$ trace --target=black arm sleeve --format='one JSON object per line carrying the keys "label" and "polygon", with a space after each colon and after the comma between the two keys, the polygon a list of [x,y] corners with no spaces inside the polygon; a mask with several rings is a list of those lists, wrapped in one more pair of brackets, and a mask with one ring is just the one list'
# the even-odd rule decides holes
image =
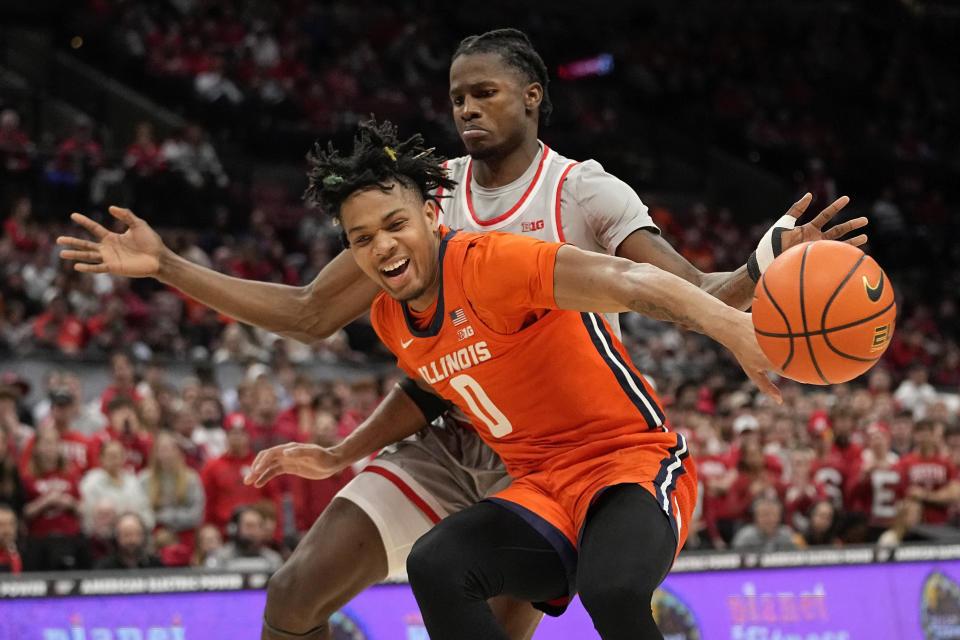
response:
{"label": "black arm sleeve", "polygon": [[432,422],[449,408],[447,401],[431,393],[425,391],[412,379],[408,377],[399,383],[399,386],[418,407],[424,415],[427,423]]}

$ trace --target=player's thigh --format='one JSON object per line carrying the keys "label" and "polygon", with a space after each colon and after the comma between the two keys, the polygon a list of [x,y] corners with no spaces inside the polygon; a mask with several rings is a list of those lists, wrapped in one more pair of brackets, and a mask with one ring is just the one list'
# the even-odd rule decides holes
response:
{"label": "player's thigh", "polygon": [[622,484],[607,488],[595,501],[587,515],[581,538],[578,567],[578,588],[585,604],[595,595],[604,593],[608,589],[651,594],[662,581],[672,565],[677,545],[677,541],[670,517],[664,512],[651,492],[639,484]]}

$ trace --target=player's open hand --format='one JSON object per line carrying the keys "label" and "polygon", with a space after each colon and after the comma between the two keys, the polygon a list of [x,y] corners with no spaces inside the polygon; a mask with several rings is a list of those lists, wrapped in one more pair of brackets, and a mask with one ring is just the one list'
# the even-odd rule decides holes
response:
{"label": "player's open hand", "polygon": [[767,376],[766,371],[776,371],[775,367],[762,351],[756,338],[750,313],[738,311],[735,320],[728,325],[729,332],[723,343],[732,352],[747,375],[763,393],[770,397],[779,404],[782,400],[780,391]]}
{"label": "player's open hand", "polygon": [[128,227],[123,234],[114,233],[95,221],[80,213],[73,213],[70,218],[91,234],[95,241],[69,236],[58,236],[57,244],[68,247],[59,253],[62,259],[75,261],[74,270],[91,273],[107,273],[132,277],[156,277],[159,272],[161,259],[166,248],[158,234],[143,220],[134,215],[129,209],[111,206],[109,213]]}
{"label": "player's open hand", "polygon": [[[791,247],[805,242],[821,240],[839,240],[850,233],[867,225],[869,220],[865,217],[860,217],[835,225],[824,232],[823,228],[850,202],[850,197],[842,196],[821,211],[814,219],[807,223],[783,232],[781,236],[781,246],[783,252]],[[804,214],[812,199],[812,195],[808,192],[788,210],[787,214],[797,219]],[[841,241],[856,246],[863,245],[867,240],[867,234],[859,234]]]}
{"label": "player's open hand", "polygon": [[309,479],[325,479],[343,470],[347,466],[331,449],[312,444],[288,443],[263,450],[256,456],[249,472],[244,479],[244,483],[260,488],[276,476],[283,474],[290,474]]}

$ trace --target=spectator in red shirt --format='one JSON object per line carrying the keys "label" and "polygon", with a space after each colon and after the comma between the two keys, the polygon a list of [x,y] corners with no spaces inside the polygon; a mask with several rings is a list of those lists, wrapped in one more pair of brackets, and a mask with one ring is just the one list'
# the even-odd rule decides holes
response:
{"label": "spectator in red shirt", "polygon": [[101,399],[101,411],[107,416],[107,406],[113,398],[119,395],[124,395],[131,399],[138,404],[142,397],[137,391],[134,367],[131,358],[126,352],[116,351],[110,355],[109,362],[113,383],[104,390]]}
{"label": "spectator in red shirt", "polygon": [[160,147],[155,141],[152,124],[145,122],[141,122],[136,127],[134,141],[127,147],[124,158],[124,166],[128,173],[140,178],[151,178],[156,176],[165,169],[166,163]]}
{"label": "spectator in red shirt", "polygon": [[[60,435],[61,451],[68,461],[77,471],[82,473],[89,468],[89,455],[90,441],[88,437],[72,428],[72,423],[78,409],[76,399],[72,391],[67,386],[52,389],[49,395],[51,404],[49,416],[40,424],[53,426]],[[32,456],[35,438],[31,438],[27,443],[21,458],[21,466],[26,466]]]}
{"label": "spectator in red shirt", "polygon": [[840,405],[830,410],[830,425],[833,437],[833,452],[842,457],[849,470],[855,468],[860,462],[863,450],[861,445],[856,441],[860,436],[856,432],[856,421],[857,417],[847,405]]}
{"label": "spectator in red shirt", "polygon": [[342,414],[338,427],[338,435],[342,438],[346,437],[371,415],[373,411],[379,403],[380,399],[379,389],[376,380],[370,377],[363,377],[354,381],[350,387],[350,394],[348,404]]}
{"label": "spectator in red shirt", "polygon": [[812,479],[812,465],[814,458],[814,452],[808,448],[799,448],[791,451],[789,471],[785,485],[784,497],[784,506],[785,522],[796,531],[801,532],[806,530],[809,524],[808,515],[815,502],[827,499],[826,491],[822,485]]}
{"label": "spectator in red shirt", "polygon": [[[322,480],[313,480],[291,475],[289,483],[294,507],[296,529],[299,534],[305,533],[335,496],[355,475],[352,469],[348,466],[342,472]],[[326,412],[317,412],[306,441],[325,447],[332,447],[341,440],[337,435],[337,423],[333,416]]]}
{"label": "spectator in red shirt", "polygon": [[33,325],[34,338],[38,346],[57,351],[66,355],[78,355],[86,343],[86,333],[83,324],[76,316],[71,313],[67,299],[62,294],[56,294],[48,305],[48,310],[35,319]]}
{"label": "spectator in red shirt", "polygon": [[24,563],[26,570],[65,570],[85,567],[88,563],[84,541],[80,535],[79,498],[78,477],[60,451],[59,433],[51,426],[39,428],[33,454],[24,473],[24,482],[27,502],[23,510],[29,537]]}
{"label": "spectator in red shirt", "polygon": [[10,239],[16,249],[26,252],[33,252],[38,247],[36,229],[30,220],[32,213],[32,200],[25,196],[17,198],[13,203],[10,215],[3,223],[3,230]]}
{"label": "spectator in red shirt", "polygon": [[88,182],[94,171],[103,165],[103,151],[101,145],[93,139],[91,120],[85,116],[80,116],[75,120],[73,132],[61,142],[56,151],[54,158],[54,166],[58,175],[58,182],[70,184],[78,184]]}
{"label": "spectator in red shirt", "polygon": [[153,443],[153,437],[143,430],[134,400],[125,395],[116,395],[107,406],[107,426],[91,436],[88,457],[91,468],[98,466],[100,450],[105,442],[115,440],[122,443],[126,452],[126,465],[136,473],[146,466]]}
{"label": "spectator in red shirt", "polygon": [[884,423],[874,423],[867,429],[868,441],[868,448],[863,451],[861,462],[850,478],[850,487],[848,491],[850,509],[867,515],[869,541],[876,541],[883,532],[891,526],[896,515],[898,493],[901,485],[901,479],[898,463],[898,456],[890,448],[890,430]]}
{"label": "spectator in red shirt", "polygon": [[909,409],[900,409],[894,415],[890,426],[891,434],[891,450],[899,456],[902,456],[910,452],[913,448],[913,435],[914,421],[912,413]]}
{"label": "spectator in red shirt", "polygon": [[20,126],[20,118],[17,112],[12,109],[5,109],[0,114],[0,170],[9,175],[23,174],[31,167],[35,146],[26,133]]}
{"label": "spectator in red shirt", "polygon": [[314,403],[317,387],[315,382],[309,375],[301,374],[295,378],[292,391],[293,406],[281,412],[277,417],[275,422],[276,432],[281,441],[289,441],[308,442],[312,436],[317,418],[317,413]]}
{"label": "spectator in red shirt", "polygon": [[276,483],[269,483],[261,489],[243,484],[243,479],[249,471],[255,455],[251,445],[250,435],[242,423],[227,424],[227,451],[224,455],[209,461],[204,465],[201,476],[206,495],[205,514],[204,522],[216,525],[222,533],[226,533],[226,526],[237,507],[251,504],[264,499],[278,501],[279,497],[278,489]]}
{"label": "spectator in red shirt", "polygon": [[0,573],[21,574],[23,566],[17,543],[18,520],[15,511],[8,505],[0,503]]}
{"label": "spectator in red shirt", "polygon": [[21,511],[25,500],[24,489],[21,474],[17,464],[15,453],[12,449],[8,438],[0,431],[0,503],[10,506],[18,515]]}
{"label": "spectator in red shirt", "polygon": [[914,430],[915,450],[901,458],[899,464],[903,495],[921,501],[923,505],[923,514],[922,523],[927,524],[945,524],[948,519],[951,507],[955,506],[960,498],[960,484],[957,477],[957,469],[949,458],[941,453],[942,430],[938,431],[942,426],[929,419],[924,419],[916,423]]}
{"label": "spectator in red shirt", "polygon": [[754,501],[762,497],[775,499],[782,504],[783,491],[779,472],[771,470],[767,464],[766,457],[759,443],[750,442],[743,448],[738,467],[738,474],[728,491],[723,516],[717,520],[721,531],[725,536],[737,525],[748,522],[750,518],[750,508]]}

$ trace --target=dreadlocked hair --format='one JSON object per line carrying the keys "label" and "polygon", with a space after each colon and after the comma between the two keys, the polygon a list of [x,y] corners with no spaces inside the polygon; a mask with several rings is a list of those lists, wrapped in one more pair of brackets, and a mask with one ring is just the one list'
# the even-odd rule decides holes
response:
{"label": "dreadlocked hair", "polygon": [[462,55],[489,53],[498,53],[505,63],[521,72],[529,82],[537,82],[542,86],[543,94],[539,108],[540,122],[544,125],[548,124],[553,107],[548,91],[549,77],[546,65],[524,32],[511,28],[502,28],[463,38],[452,56],[452,61]]}
{"label": "dreadlocked hair", "polygon": [[352,154],[343,157],[330,141],[325,150],[318,141],[308,156],[308,186],[303,197],[308,204],[319,206],[325,213],[338,220],[343,202],[356,191],[376,186],[385,191],[392,189],[394,182],[418,190],[422,197],[440,204],[433,192],[439,187],[449,191],[456,186],[457,182],[447,177],[446,169],[442,166],[445,158],[434,153],[434,148],[425,148],[422,135],[418,133],[401,142],[397,136],[397,127],[387,120],[380,123],[373,119],[360,123],[358,133],[354,138]]}

